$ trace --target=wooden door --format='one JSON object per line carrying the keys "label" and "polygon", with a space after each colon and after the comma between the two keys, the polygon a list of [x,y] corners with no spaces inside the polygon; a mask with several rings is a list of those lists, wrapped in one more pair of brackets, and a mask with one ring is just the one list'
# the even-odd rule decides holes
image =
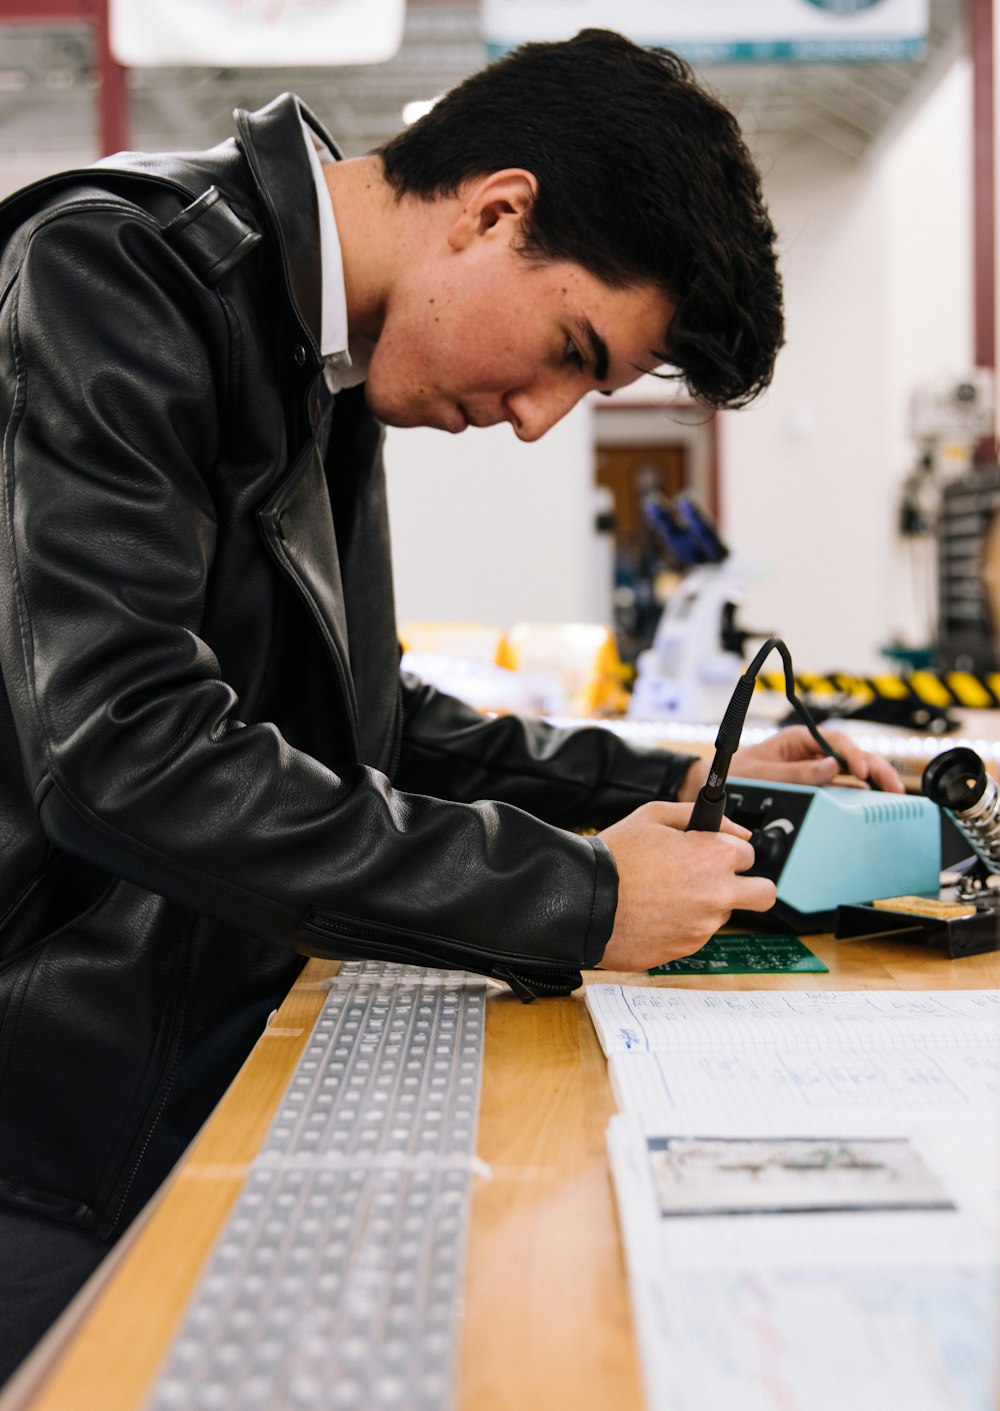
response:
{"label": "wooden door", "polygon": [[660,445],[598,446],[596,450],[596,481],[611,490],[615,505],[615,540],[618,551],[641,556],[648,547],[649,534],[642,509],[642,497],[655,490],[667,496],[675,495],[688,486],[687,447],[682,444]]}

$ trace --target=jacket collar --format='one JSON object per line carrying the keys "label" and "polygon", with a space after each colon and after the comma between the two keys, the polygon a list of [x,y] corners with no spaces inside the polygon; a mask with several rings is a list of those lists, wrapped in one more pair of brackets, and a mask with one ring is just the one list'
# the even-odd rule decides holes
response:
{"label": "jacket collar", "polygon": [[234,110],[239,142],[247,160],[279,248],[288,291],[306,346],[318,367],[320,360],[321,300],[320,232],[315,197],[315,186],[302,131],[303,122],[317,134],[338,160],[342,156],[329,133],[297,96],[285,92],[259,111]]}

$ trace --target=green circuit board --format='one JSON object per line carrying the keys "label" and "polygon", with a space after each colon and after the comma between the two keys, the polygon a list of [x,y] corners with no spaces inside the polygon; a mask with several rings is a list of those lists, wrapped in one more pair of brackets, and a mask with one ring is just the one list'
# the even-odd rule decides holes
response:
{"label": "green circuit board", "polygon": [[784,934],[733,933],[716,935],[694,954],[651,969],[649,975],[708,974],[743,974],[769,972],[828,972],[828,967],[796,937]]}

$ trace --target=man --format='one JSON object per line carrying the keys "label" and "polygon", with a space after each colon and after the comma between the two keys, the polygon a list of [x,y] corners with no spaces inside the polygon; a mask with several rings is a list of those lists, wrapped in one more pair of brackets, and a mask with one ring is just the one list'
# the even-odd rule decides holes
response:
{"label": "man", "polygon": [[[378,155],[341,162],[318,122],[290,95],[237,122],[236,138],[204,154],[120,157],[23,192],[3,209],[0,327],[4,494],[0,576],[0,1246],[4,1251],[3,1354],[9,1371],[168,1171],[224,1089],[308,954],[369,957],[470,968],[504,978],[524,998],[572,989],[583,965],[639,969],[698,948],[734,908],[767,909],[774,887],[743,875],[754,856],[740,828],[709,836],[681,831],[705,767],[679,755],[631,750],[606,731],[561,732],[509,718],[491,721],[398,672],[380,449],[380,422],[461,430],[506,420],[520,439],[535,440],[590,390],[610,393],[666,362],[711,403],[736,406],[767,384],[782,330],[773,233],[737,126],[672,56],[645,52],[612,34],[589,30],[567,44],[530,46],[469,80]],[[741,773],[825,781],[836,767],[795,731],[737,758]],[[899,787],[891,770],[839,740],[851,769],[885,788]]]}

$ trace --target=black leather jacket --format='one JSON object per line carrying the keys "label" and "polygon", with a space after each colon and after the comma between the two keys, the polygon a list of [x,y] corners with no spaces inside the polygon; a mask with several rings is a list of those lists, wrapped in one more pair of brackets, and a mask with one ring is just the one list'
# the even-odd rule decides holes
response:
{"label": "black leather jacket", "polygon": [[506,978],[523,994],[566,991],[601,955],[613,923],[618,877],[606,846],[563,829],[610,821],[648,798],[670,796],[687,763],[683,757],[631,751],[606,731],[568,733],[506,717],[490,721],[417,681],[399,677],[380,447],[382,433],[356,388],[326,406],[320,393],[318,223],[297,100],[287,95],[256,114],[237,113],[237,138],[205,154],[128,157],[29,190],[0,210],[0,423],[3,429],[3,518],[0,551],[0,1198],[110,1233],[148,1196],[217,1099],[307,955],[370,957],[467,968]]}

